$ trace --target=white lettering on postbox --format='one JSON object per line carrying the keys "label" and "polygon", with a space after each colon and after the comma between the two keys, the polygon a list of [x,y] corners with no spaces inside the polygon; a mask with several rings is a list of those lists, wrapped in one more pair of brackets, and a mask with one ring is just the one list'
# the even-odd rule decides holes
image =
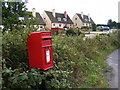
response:
{"label": "white lettering on postbox", "polygon": [[47,63],[50,62],[50,50],[46,50],[46,59]]}

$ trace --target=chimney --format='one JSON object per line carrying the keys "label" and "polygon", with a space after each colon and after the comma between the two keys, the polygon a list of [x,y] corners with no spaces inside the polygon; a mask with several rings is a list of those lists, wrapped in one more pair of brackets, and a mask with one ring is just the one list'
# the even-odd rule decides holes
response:
{"label": "chimney", "polygon": [[83,12],[81,12],[81,16],[83,19]]}
{"label": "chimney", "polygon": [[55,9],[53,9],[52,12],[53,16],[56,17],[55,13]]}
{"label": "chimney", "polygon": [[32,12],[33,17],[36,17],[36,9],[34,8],[33,7]]}
{"label": "chimney", "polygon": [[64,15],[64,17],[67,18],[67,12],[65,10]]}
{"label": "chimney", "polygon": [[88,18],[90,22],[90,14],[88,12]]}

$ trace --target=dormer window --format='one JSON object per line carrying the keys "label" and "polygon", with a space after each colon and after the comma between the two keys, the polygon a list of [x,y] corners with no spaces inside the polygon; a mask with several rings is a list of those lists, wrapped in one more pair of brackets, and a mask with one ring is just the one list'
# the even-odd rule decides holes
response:
{"label": "dormer window", "polygon": [[18,19],[21,21],[25,20],[24,19],[24,17],[19,17]]}
{"label": "dormer window", "polygon": [[60,17],[56,18],[59,20],[57,21],[61,21],[61,18]]}
{"label": "dormer window", "polygon": [[63,18],[64,21],[67,21],[67,18]]}

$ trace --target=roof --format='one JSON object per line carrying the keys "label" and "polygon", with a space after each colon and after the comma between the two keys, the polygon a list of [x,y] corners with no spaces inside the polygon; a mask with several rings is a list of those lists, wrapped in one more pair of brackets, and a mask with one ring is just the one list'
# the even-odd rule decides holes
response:
{"label": "roof", "polygon": [[[49,11],[45,11],[48,16],[50,19],[52,23],[62,23],[73,24],[73,23],[69,16],[67,14],[67,21],[64,20],[64,18],[65,18],[63,13],[55,13],[55,17],[56,16],[55,18],[52,14],[53,13]],[[61,18],[60,22],[59,20],[58,22],[58,18]]]}
{"label": "roof", "polygon": [[25,24],[27,21],[28,23],[30,19],[35,20],[33,23],[35,25],[46,25],[41,16],[38,11],[37,13],[36,11],[36,17],[35,19],[32,15],[32,12],[28,11],[27,12],[27,16],[24,17]]}
{"label": "roof", "polygon": [[83,19],[80,13],[79,15],[77,12],[78,17],[82,20],[83,23],[90,23],[95,24],[91,17],[90,16],[90,21],[89,18],[87,15],[83,15]]}

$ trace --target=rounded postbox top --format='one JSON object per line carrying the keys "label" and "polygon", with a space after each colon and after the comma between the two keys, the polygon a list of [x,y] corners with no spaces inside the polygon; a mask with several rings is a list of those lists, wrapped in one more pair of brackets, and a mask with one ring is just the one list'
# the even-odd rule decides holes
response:
{"label": "rounded postbox top", "polygon": [[37,38],[42,37],[39,39],[42,39],[47,38],[52,39],[52,35],[51,31],[43,31],[39,32],[33,32],[29,35],[29,39],[30,37],[34,38]]}
{"label": "rounded postbox top", "polygon": [[30,36],[33,35],[43,34],[40,36],[51,36],[52,32],[51,34],[51,31],[42,31],[38,32],[34,32],[30,33]]}

